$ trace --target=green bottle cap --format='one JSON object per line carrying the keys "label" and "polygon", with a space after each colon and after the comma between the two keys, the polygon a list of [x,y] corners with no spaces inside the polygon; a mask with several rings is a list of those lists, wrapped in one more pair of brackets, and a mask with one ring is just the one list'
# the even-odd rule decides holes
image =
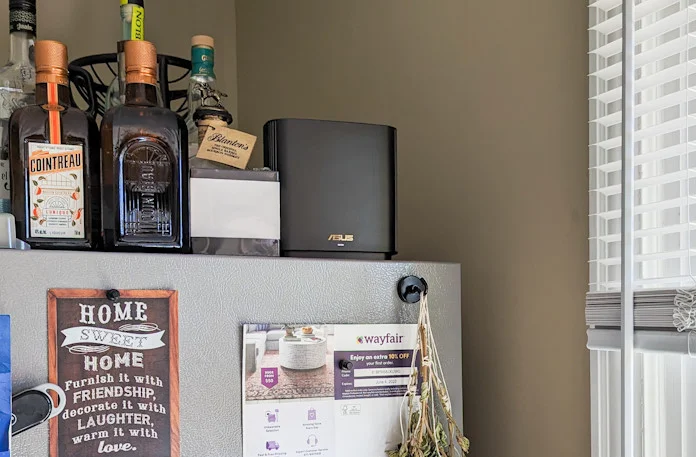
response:
{"label": "green bottle cap", "polygon": [[208,36],[199,35],[192,38],[192,75],[215,77],[214,68],[214,39]]}

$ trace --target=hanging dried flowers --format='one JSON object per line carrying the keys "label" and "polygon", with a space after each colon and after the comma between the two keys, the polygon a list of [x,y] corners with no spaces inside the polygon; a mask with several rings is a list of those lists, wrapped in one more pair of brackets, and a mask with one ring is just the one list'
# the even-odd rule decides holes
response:
{"label": "hanging dried flowers", "polygon": [[[407,409],[406,419],[401,421],[402,429],[402,442],[397,450],[387,452],[388,457],[452,457],[468,453],[469,449],[469,441],[462,433],[453,417],[451,402],[441,366],[430,322],[427,295],[421,294],[417,344],[412,361],[412,373],[407,392],[404,397],[404,402]],[[421,359],[421,374],[420,379],[415,364],[419,354]],[[420,399],[417,394],[417,385],[420,381]],[[439,420],[443,415],[446,420],[446,426]]]}

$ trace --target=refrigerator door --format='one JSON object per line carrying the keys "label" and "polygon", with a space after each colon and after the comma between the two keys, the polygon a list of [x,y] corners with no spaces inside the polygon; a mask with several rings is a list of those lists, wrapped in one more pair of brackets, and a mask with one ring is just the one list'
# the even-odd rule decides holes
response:
{"label": "refrigerator door", "polygon": [[[438,345],[457,421],[462,424],[462,396],[460,266],[453,264],[387,262],[331,261],[296,259],[225,257],[217,256],[122,254],[0,250],[0,262],[5,268],[0,278],[0,313],[12,316],[13,388],[16,392],[44,383],[48,380],[47,325],[47,290],[52,288],[141,289],[173,289],[179,291],[180,399],[181,456],[221,457],[242,454],[241,409],[241,390],[242,324],[247,323],[285,322],[348,323],[416,323],[418,306],[401,302],[397,295],[397,282],[406,275],[419,275],[429,283],[429,301],[434,330],[439,337]],[[13,438],[13,457],[48,456],[48,422]]]}

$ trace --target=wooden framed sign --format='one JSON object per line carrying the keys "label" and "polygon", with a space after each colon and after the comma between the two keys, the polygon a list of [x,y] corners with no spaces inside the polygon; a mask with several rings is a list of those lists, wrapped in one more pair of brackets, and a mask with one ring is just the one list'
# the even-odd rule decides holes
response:
{"label": "wooden framed sign", "polygon": [[67,399],[64,411],[50,421],[50,457],[93,457],[98,455],[144,457],[179,457],[178,292],[169,290],[121,290],[107,298],[107,291],[91,289],[51,289],[48,293],[48,324],[49,380],[63,388]]}

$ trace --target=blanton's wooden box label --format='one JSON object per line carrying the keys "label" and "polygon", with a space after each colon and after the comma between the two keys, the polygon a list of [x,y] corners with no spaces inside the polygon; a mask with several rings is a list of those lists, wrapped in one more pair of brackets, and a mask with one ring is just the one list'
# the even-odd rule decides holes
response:
{"label": "blanton's wooden box label", "polygon": [[50,457],[93,457],[99,455],[143,457],[179,457],[178,295],[176,291],[152,290],[120,291],[120,299],[109,301],[104,290],[82,289],[53,289],[48,292],[49,348],[49,381],[63,387],[68,400],[63,413],[50,421]]}
{"label": "blanton's wooden box label", "polygon": [[240,169],[245,169],[252,153],[256,140],[255,136],[236,130],[224,127],[216,127],[210,126],[206,132],[200,146],[196,157],[221,163]]}

